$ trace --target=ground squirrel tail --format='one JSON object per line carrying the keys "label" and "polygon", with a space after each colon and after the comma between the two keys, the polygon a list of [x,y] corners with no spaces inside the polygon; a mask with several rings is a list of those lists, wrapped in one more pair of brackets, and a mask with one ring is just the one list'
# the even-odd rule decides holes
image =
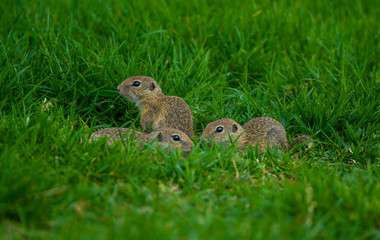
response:
{"label": "ground squirrel tail", "polygon": [[[294,146],[298,144],[306,141],[310,141],[311,139],[311,137],[307,135],[300,135],[302,136],[298,136],[288,147],[288,151],[294,147]],[[308,145],[308,147],[309,149],[312,145],[310,142]]]}

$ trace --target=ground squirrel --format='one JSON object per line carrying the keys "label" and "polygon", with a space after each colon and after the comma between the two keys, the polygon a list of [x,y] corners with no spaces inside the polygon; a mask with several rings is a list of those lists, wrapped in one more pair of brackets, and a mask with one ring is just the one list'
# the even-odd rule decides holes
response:
{"label": "ground squirrel", "polygon": [[153,78],[145,76],[134,76],[123,81],[117,88],[120,94],[132,101],[141,109],[141,118],[140,120],[142,129],[145,133],[149,132],[150,127],[152,131],[166,127],[177,129],[182,131],[190,137],[193,137],[193,116],[187,103],[179,97],[173,96],[165,96],[157,82]]}
{"label": "ground squirrel", "polygon": [[286,132],[283,126],[277,121],[268,117],[259,117],[251,120],[242,126],[232,119],[221,119],[208,124],[205,129],[201,137],[201,141],[205,141],[209,144],[211,144],[210,140],[214,139],[216,142],[228,144],[230,140],[235,141],[236,139],[236,144],[240,151],[244,151],[244,148],[250,144],[255,146],[257,144],[260,153],[264,152],[268,144],[271,149],[279,146],[285,151],[289,150],[297,144],[312,139],[308,136],[304,135],[297,137],[288,147],[287,141]]}
{"label": "ground squirrel", "polygon": [[161,128],[154,131],[150,133],[142,133],[138,131],[134,131],[128,128],[105,128],[92,133],[90,137],[90,141],[96,141],[100,138],[108,138],[107,142],[110,146],[119,141],[123,138],[125,144],[130,135],[134,133],[133,139],[141,143],[148,143],[153,141],[157,139],[159,146],[162,146],[167,143],[171,149],[177,149],[182,148],[182,152],[189,152],[194,144],[188,136],[182,131],[171,128]]}

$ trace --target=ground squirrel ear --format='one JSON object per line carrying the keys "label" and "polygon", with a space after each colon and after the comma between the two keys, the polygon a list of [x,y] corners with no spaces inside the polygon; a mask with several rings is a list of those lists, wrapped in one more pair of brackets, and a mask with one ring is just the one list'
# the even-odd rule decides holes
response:
{"label": "ground squirrel ear", "polygon": [[150,85],[150,90],[153,91],[156,87],[154,83],[152,82]]}
{"label": "ground squirrel ear", "polygon": [[238,130],[238,126],[235,124],[233,124],[232,128],[232,132],[237,132]]}
{"label": "ground squirrel ear", "polygon": [[163,136],[162,133],[159,133],[157,139],[158,137],[158,141],[161,142],[163,140]]}

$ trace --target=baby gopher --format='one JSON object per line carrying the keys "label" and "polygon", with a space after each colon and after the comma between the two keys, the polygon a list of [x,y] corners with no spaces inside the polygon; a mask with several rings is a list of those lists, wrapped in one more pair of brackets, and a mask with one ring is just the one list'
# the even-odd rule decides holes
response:
{"label": "baby gopher", "polygon": [[140,120],[143,132],[147,133],[151,130],[153,131],[165,127],[177,129],[182,131],[192,138],[193,135],[193,116],[187,103],[182,98],[174,96],[165,96],[157,82],[153,78],[146,76],[133,76],[122,82],[117,88],[120,94],[134,102],[141,112],[141,118]]}
{"label": "baby gopher", "polygon": [[287,141],[286,132],[283,126],[277,121],[268,117],[259,117],[251,120],[242,126],[232,119],[222,119],[209,123],[206,127],[201,137],[201,141],[205,141],[209,144],[211,144],[211,139],[218,143],[223,143],[227,145],[229,144],[230,140],[235,141],[236,146],[238,147],[240,151],[244,151],[244,147],[250,145],[257,146],[260,153],[264,152],[267,146],[270,148],[280,147],[285,151],[289,150],[299,143],[311,140],[309,136],[304,135],[297,137],[288,147]]}
{"label": "baby gopher", "polygon": [[193,145],[194,145],[190,138],[182,131],[171,128],[161,128],[154,131],[150,133],[142,133],[138,131],[133,131],[132,129],[124,128],[106,128],[97,131],[91,134],[90,141],[96,141],[102,138],[108,138],[107,141],[108,145],[112,145],[116,142],[118,142],[123,139],[124,145],[131,134],[135,134],[134,135],[133,139],[138,142],[143,143],[148,143],[157,140],[160,147],[167,143],[170,149],[177,149],[182,148],[182,152],[187,152],[191,151]]}

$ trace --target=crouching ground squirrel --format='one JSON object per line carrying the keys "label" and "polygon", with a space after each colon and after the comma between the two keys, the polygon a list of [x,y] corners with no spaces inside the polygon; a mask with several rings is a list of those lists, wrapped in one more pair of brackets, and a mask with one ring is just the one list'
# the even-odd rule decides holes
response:
{"label": "crouching ground squirrel", "polygon": [[260,153],[264,152],[267,146],[271,148],[280,147],[285,151],[289,150],[299,143],[306,141],[311,140],[310,136],[304,135],[297,137],[288,147],[287,141],[286,132],[283,126],[277,121],[268,117],[259,117],[251,120],[242,126],[232,119],[221,119],[208,124],[205,129],[201,137],[201,141],[205,141],[209,144],[211,144],[210,140],[219,143],[229,144],[230,140],[235,141],[236,146],[238,147],[240,151],[244,151],[244,147],[251,145],[255,146],[258,145],[258,149]]}
{"label": "crouching ground squirrel", "polygon": [[165,96],[157,82],[153,78],[145,76],[134,76],[123,81],[117,88],[120,94],[132,101],[140,108],[141,114],[140,122],[141,122],[142,129],[145,133],[149,132],[150,127],[152,131],[166,127],[177,129],[182,131],[190,137],[193,137],[193,116],[187,103],[179,97],[173,96]]}
{"label": "crouching ground squirrel", "polygon": [[90,135],[90,141],[96,141],[102,138],[108,138],[107,142],[110,146],[117,142],[121,141],[123,139],[124,144],[128,138],[129,140],[129,136],[134,133],[133,139],[141,143],[148,143],[157,140],[159,146],[161,147],[166,143],[172,149],[177,149],[182,148],[182,152],[189,152],[194,145],[190,138],[182,131],[171,128],[161,128],[154,131],[150,133],[143,133],[126,128],[107,128],[96,131]]}

